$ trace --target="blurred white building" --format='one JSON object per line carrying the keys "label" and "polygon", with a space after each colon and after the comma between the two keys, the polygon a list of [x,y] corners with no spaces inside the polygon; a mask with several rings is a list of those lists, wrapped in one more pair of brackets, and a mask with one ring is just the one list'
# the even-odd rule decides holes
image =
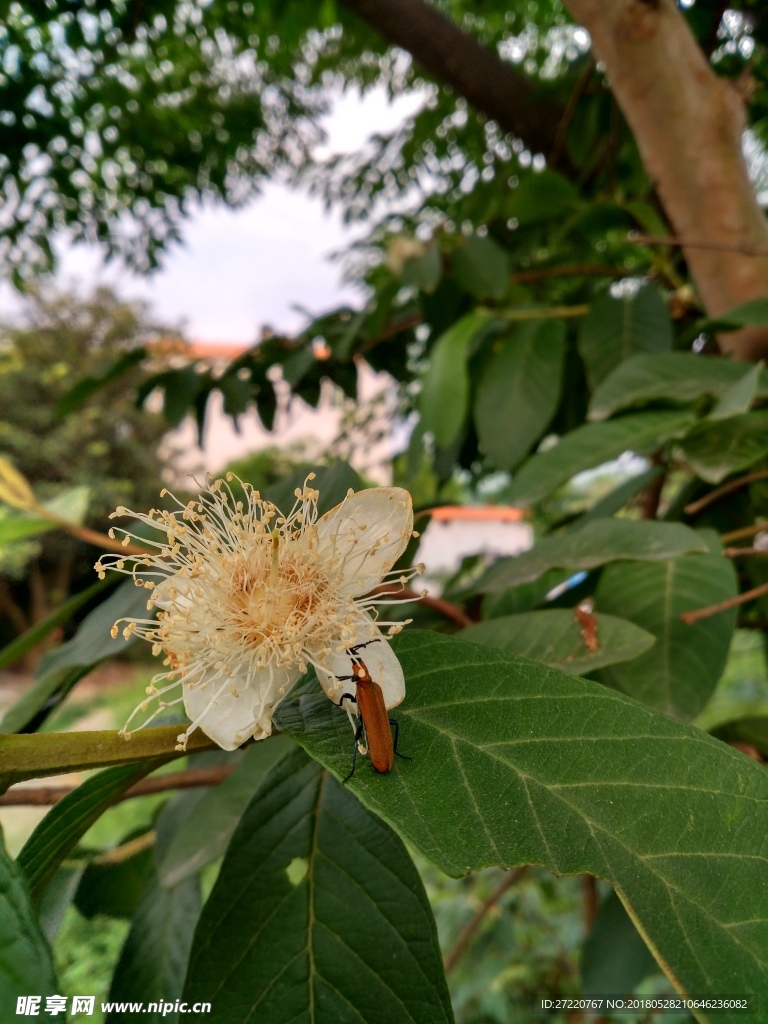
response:
{"label": "blurred white building", "polygon": [[418,558],[426,567],[425,576],[417,582],[424,585],[432,596],[440,593],[443,582],[457,570],[465,556],[483,555],[490,561],[495,558],[516,555],[532,546],[533,532],[530,524],[525,521],[523,510],[506,506],[488,505],[484,506],[444,506],[432,510],[429,526],[423,532]]}
{"label": "blurred white building", "polygon": [[[296,396],[289,398],[287,385],[281,388],[279,378],[276,382],[279,400],[283,389],[284,405],[278,408],[273,432],[264,428],[254,408],[239,416],[237,425],[224,411],[221,393],[214,391],[209,400],[202,446],[198,444],[197,427],[191,414],[180,426],[167,435],[167,446],[180,452],[173,463],[178,472],[200,474],[220,471],[230,463],[267,447],[295,448],[309,462],[322,460],[341,433],[344,417],[351,415],[355,404],[330,383],[323,387],[319,404],[315,409]],[[358,392],[360,403],[374,408],[382,437],[373,443],[359,445],[350,455],[349,461],[359,472],[383,485],[391,483],[391,461],[396,452],[391,427],[396,397],[388,374],[377,373],[361,360],[358,366]],[[248,351],[249,345],[193,342],[175,360],[198,360],[203,368],[223,371],[229,362]]]}

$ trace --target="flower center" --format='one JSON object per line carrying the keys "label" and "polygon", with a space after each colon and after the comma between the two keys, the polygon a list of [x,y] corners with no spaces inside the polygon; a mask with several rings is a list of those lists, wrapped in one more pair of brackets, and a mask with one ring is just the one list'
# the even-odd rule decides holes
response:
{"label": "flower center", "polygon": [[339,606],[338,583],[330,565],[307,544],[285,545],[281,537],[278,543],[257,545],[251,552],[235,554],[230,560],[227,616],[241,635],[245,645],[253,650],[266,644],[294,650],[307,644],[324,644],[338,633]]}

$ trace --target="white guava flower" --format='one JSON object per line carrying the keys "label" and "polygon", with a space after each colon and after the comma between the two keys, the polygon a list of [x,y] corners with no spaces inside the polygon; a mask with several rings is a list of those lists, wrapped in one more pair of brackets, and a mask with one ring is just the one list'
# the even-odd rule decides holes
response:
{"label": "white guava flower", "polygon": [[[195,500],[173,512],[153,509],[146,515],[119,507],[113,516],[130,516],[165,533],[165,541],[153,543],[122,530],[125,544],[132,538],[156,551],[129,561],[118,555],[104,555],[94,567],[102,578],[110,567],[133,575],[137,585],[153,591],[147,609],[158,608],[157,618],[121,620],[124,636],[133,633],[151,642],[155,654],[164,653],[167,670],[154,677],[144,700],[127,721],[124,735],[135,715],[158,703],[144,725],[168,706],[182,702],[192,724],[178,738],[179,750],[198,726],[223,749],[233,750],[253,735],[258,740],[270,735],[273,710],[297,679],[312,665],[327,695],[338,704],[346,685],[336,677],[350,675],[350,648],[367,640],[366,665],[382,689],[387,709],[398,705],[405,696],[404,673],[386,638],[402,630],[404,623],[379,620],[376,605],[392,603],[392,594],[366,596],[385,578],[404,585],[421,567],[402,573],[389,572],[413,534],[412,500],[407,491],[393,486],[350,492],[340,504],[318,519],[318,491],[309,486],[310,474],[290,514],[285,515],[246,484],[241,484],[247,501],[237,501],[227,481],[210,478],[207,490]],[[181,695],[168,699],[171,690],[180,687]]]}

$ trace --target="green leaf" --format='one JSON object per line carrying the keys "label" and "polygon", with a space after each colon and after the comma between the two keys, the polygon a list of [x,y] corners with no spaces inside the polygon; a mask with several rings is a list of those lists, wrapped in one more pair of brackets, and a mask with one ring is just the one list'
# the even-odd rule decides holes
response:
{"label": "green leaf", "polygon": [[0,547],[9,545],[57,529],[57,524],[49,520],[35,517],[30,515],[3,515],[0,519]]}
{"label": "green leaf", "polygon": [[667,714],[687,720],[699,713],[708,701],[725,667],[736,619],[736,610],[732,609],[692,625],[680,621],[680,613],[734,597],[739,590],[733,564],[719,554],[685,556],[662,563],[609,565],[602,574],[596,594],[596,607],[599,611],[622,616],[656,636],[657,644],[643,657],[610,669],[610,681],[625,692]]}
{"label": "green leaf", "polygon": [[247,748],[240,763],[232,775],[206,793],[196,806],[194,814],[185,821],[170,839],[168,848],[158,860],[158,871],[161,882],[169,888],[214,861],[224,854],[238,821],[266,772],[283,756],[292,744],[287,738],[277,736],[264,743],[258,743]]}
{"label": "green leaf", "polygon": [[735,471],[746,468],[765,457],[768,452],[768,412],[762,411],[733,416],[728,419],[703,421],[689,433],[681,444],[682,451],[692,470],[700,477],[710,483],[717,484]]}
{"label": "green leaf", "polygon": [[545,537],[536,543],[533,548],[516,556],[502,559],[495,564],[473,588],[476,592],[499,591],[535,580],[552,568],[565,568],[575,570],[589,570],[616,560],[658,561],[693,552],[705,553],[708,549],[700,534],[683,524],[608,518],[592,520],[580,528],[569,532]]}
{"label": "green leaf", "polygon": [[635,294],[617,298],[607,295],[596,302],[582,322],[579,331],[579,350],[586,365],[590,385],[594,389],[625,360],[638,353],[666,353],[671,349],[673,340],[672,322],[664,300],[655,287],[647,285],[640,288]]}
{"label": "green leaf", "polygon": [[557,172],[547,169],[541,172],[527,175],[513,191],[509,193],[506,205],[506,216],[516,218],[520,227],[559,220],[574,211],[582,201],[579,192],[569,180]]}
{"label": "green leaf", "polygon": [[513,481],[508,493],[509,501],[518,505],[533,504],[543,499],[580,472],[601,465],[618,457],[626,451],[642,454],[650,452],[669,439],[682,435],[694,421],[693,413],[685,411],[659,411],[629,415],[604,423],[589,424],[579,427],[567,434],[551,449],[534,455],[524,465]]}
{"label": "green leaf", "polygon": [[[178,724],[137,730],[128,741],[115,730],[0,736],[0,792],[4,792],[9,786],[28,779],[88,769],[141,762],[151,758],[161,757],[167,760],[178,756],[175,750],[179,728]],[[217,746],[199,730],[190,736],[187,745],[187,753],[213,749]]]}
{"label": "green leaf", "polygon": [[646,470],[629,478],[617,486],[594,505],[571,523],[570,529],[579,529],[587,523],[595,519],[608,518],[612,517],[623,508],[634,497],[662,474],[664,470],[659,466],[652,466]]}
{"label": "green leaf", "polygon": [[[689,353],[675,352],[657,355],[636,355],[620,365],[606,378],[593,394],[589,408],[589,419],[593,421],[604,420],[622,410],[651,402],[663,402],[677,405],[694,403],[704,395],[722,396],[751,370],[751,364]],[[765,396],[768,392],[768,376],[763,369],[761,374],[760,395]]]}
{"label": "green leaf", "polygon": [[478,334],[492,322],[487,314],[474,313],[460,319],[438,338],[431,351],[429,367],[424,377],[420,403],[421,416],[423,429],[434,434],[436,443],[441,447],[446,447],[454,441],[465,422],[469,400],[469,380],[467,366],[471,345]]}
{"label": "green leaf", "polygon": [[253,398],[252,382],[248,379],[241,379],[237,373],[227,373],[217,379],[217,387],[223,398],[223,410],[226,415],[231,417],[237,422],[237,418],[245,412]]}
{"label": "green leaf", "polygon": [[64,860],[53,876],[43,894],[38,910],[38,918],[41,930],[49,943],[53,943],[69,906],[71,905],[86,866],[86,860]]}
{"label": "green leaf", "polygon": [[724,313],[714,317],[699,319],[694,328],[697,334],[706,331],[710,332],[734,330],[746,326],[768,326],[768,299],[762,298],[741,304]]}
{"label": "green leaf", "polygon": [[146,882],[154,872],[154,853],[152,845],[139,845],[137,851],[131,855],[125,855],[119,846],[96,857],[85,866],[74,899],[78,911],[89,920],[98,914],[130,919],[136,911]]}
{"label": "green leaf", "polygon": [[[58,626],[67,622],[78,609],[92,599],[95,595],[113,584],[113,580],[106,579],[97,581],[79,593],[71,596],[41,621],[31,627],[0,651],[0,671],[17,661],[30,650],[38,646],[47,635]],[[13,726],[13,711],[11,708],[0,723],[0,733],[17,731]]]}
{"label": "green leaf", "polygon": [[759,391],[763,368],[763,363],[759,362],[750,369],[722,395],[715,406],[708,415],[708,420],[716,420],[725,419],[748,412]]}
{"label": "green leaf", "polygon": [[593,924],[592,930],[584,944],[581,963],[582,991],[583,996],[631,993],[648,975],[657,969],[653,956],[635,927],[616,893],[611,893],[602,903]]}
{"label": "green leaf", "polygon": [[55,409],[55,415],[59,418],[63,418],[80,408],[94,394],[106,386],[124,375],[147,356],[147,349],[142,346],[126,353],[114,361],[105,371],[98,375],[83,378],[63,395],[59,400]]}
{"label": "green leaf", "polygon": [[172,757],[110,768],[91,777],[53,806],[26,842],[16,861],[26,877],[33,902],[39,903],[46,887],[64,858],[88,829],[114,801],[135,783]]}
{"label": "green leaf", "polygon": [[31,906],[23,874],[9,857],[0,838],[0,1011],[4,1020],[10,1020],[16,1012],[17,996],[35,994],[43,996],[56,993],[57,985],[50,948],[42,934]]}
{"label": "green leaf", "polygon": [[[109,993],[110,1002],[158,1002],[161,1009],[142,1018],[157,1024],[162,1021],[174,1023],[180,1018],[175,1012],[164,1013],[164,1004],[173,1004],[181,995],[192,941],[202,904],[199,878],[189,878],[170,889],[162,886],[153,872],[146,883],[116,967]],[[113,1010],[106,1016],[106,1024],[126,1024],[135,1019],[135,1013]]]}
{"label": "green leaf", "polygon": [[[434,923],[422,882],[400,838],[302,752],[296,749],[271,770],[246,811],[232,839],[215,886],[203,910],[193,946],[183,998],[189,1002],[205,999],[214,1003],[217,1024],[236,1024],[257,1020],[277,1023],[310,1019],[320,1024],[407,1024],[436,1024],[453,1021]],[[352,737],[347,724],[346,748]]]}
{"label": "green leaf", "polygon": [[753,630],[737,630],[734,636],[726,670],[709,702],[696,718],[694,724],[705,731],[711,732],[724,726],[744,719],[768,717],[768,675],[766,671],[765,649],[762,635]]}
{"label": "green leaf", "polygon": [[114,640],[109,632],[117,618],[147,617],[147,593],[128,580],[123,583],[101,604],[86,616],[72,639],[42,656],[37,668],[35,683],[5,715],[0,725],[0,734],[20,731],[39,724],[64,698],[75,684],[106,658],[121,654],[137,641],[135,637],[124,638],[121,631]]}
{"label": "green leaf", "polygon": [[428,294],[432,294],[440,282],[442,275],[442,264],[440,251],[438,245],[433,242],[427,248],[423,256],[411,258],[405,262],[400,278],[404,285],[413,287]]}
{"label": "green leaf", "polygon": [[463,630],[460,636],[464,639],[498,648],[562,670],[574,675],[584,674],[600,667],[630,660],[646,652],[657,641],[650,633],[625,620],[606,615],[595,615],[597,649],[591,652],[586,645],[582,630],[573,610],[550,609],[494,618],[474,625]]}
{"label": "green leaf", "polygon": [[494,354],[487,366],[479,385],[474,408],[474,417],[481,449],[488,457],[493,466],[499,469],[513,469],[539,439],[555,414],[560,399],[565,353],[565,325],[557,320],[526,323],[511,336],[495,339],[493,346]]}
{"label": "green leaf", "polygon": [[462,289],[479,298],[491,297],[500,299],[505,293],[508,286],[509,265],[507,253],[492,238],[473,235],[465,240],[463,244],[452,253],[450,259],[455,281]]}
{"label": "green leaf", "polygon": [[[567,583],[570,573],[563,570],[551,570],[533,582],[498,592],[488,592],[483,595],[481,606],[481,620],[485,620],[506,615],[515,615],[535,610],[546,604],[547,595],[555,588]],[[473,596],[474,590],[468,590],[464,596]]]}
{"label": "green leaf", "polygon": [[82,525],[86,515],[90,498],[91,490],[88,486],[78,486],[69,489],[49,501],[43,503],[43,507],[61,519],[76,525]]}
{"label": "green leaf", "polygon": [[164,392],[163,406],[164,416],[171,427],[177,427],[189,412],[193,411],[196,400],[206,384],[206,377],[197,371],[196,365],[192,364],[179,369],[168,370],[152,376],[143,382],[137,392],[137,403],[140,407],[155,388],[162,388]]}
{"label": "green leaf", "polygon": [[[3,515],[0,519],[0,547],[61,528],[54,520],[31,514]],[[50,501],[45,502],[42,506],[54,515],[77,525],[81,525],[87,509],[90,492],[88,487],[79,486],[69,489]]]}
{"label": "green leaf", "polygon": [[[488,865],[542,864],[558,874],[591,873],[614,884],[665,972],[687,993],[768,992],[768,860],[764,838],[768,832],[768,776],[762,766],[695,728],[662,715],[620,693],[530,661],[444,635],[413,630],[392,641],[407,681],[408,695],[397,711],[401,750],[413,759],[397,762],[391,773],[379,776],[364,760],[346,787],[399,832],[407,842],[448,874],[459,876]],[[345,715],[321,693],[284,699],[274,721],[341,779],[349,772],[349,725]],[[738,1024],[740,1014],[726,1012],[716,1020]]]}

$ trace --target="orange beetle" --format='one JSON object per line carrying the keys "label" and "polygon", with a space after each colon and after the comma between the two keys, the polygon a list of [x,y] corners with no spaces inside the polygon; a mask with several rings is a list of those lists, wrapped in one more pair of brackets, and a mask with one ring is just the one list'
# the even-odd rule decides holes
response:
{"label": "orange beetle", "polygon": [[[370,672],[358,652],[369,644],[381,641],[377,639],[358,644],[347,651],[352,660],[352,675],[337,677],[340,681],[351,681],[355,683],[356,694],[343,693],[339,702],[340,706],[345,698],[356,702],[361,720],[355,734],[352,769],[344,781],[346,783],[354,774],[359,741],[364,734],[367,747],[374,769],[379,773],[388,773],[392,768],[395,755],[408,759],[397,751],[398,723],[388,717],[381,686],[371,678]],[[390,726],[394,726],[395,732],[394,743]]]}

